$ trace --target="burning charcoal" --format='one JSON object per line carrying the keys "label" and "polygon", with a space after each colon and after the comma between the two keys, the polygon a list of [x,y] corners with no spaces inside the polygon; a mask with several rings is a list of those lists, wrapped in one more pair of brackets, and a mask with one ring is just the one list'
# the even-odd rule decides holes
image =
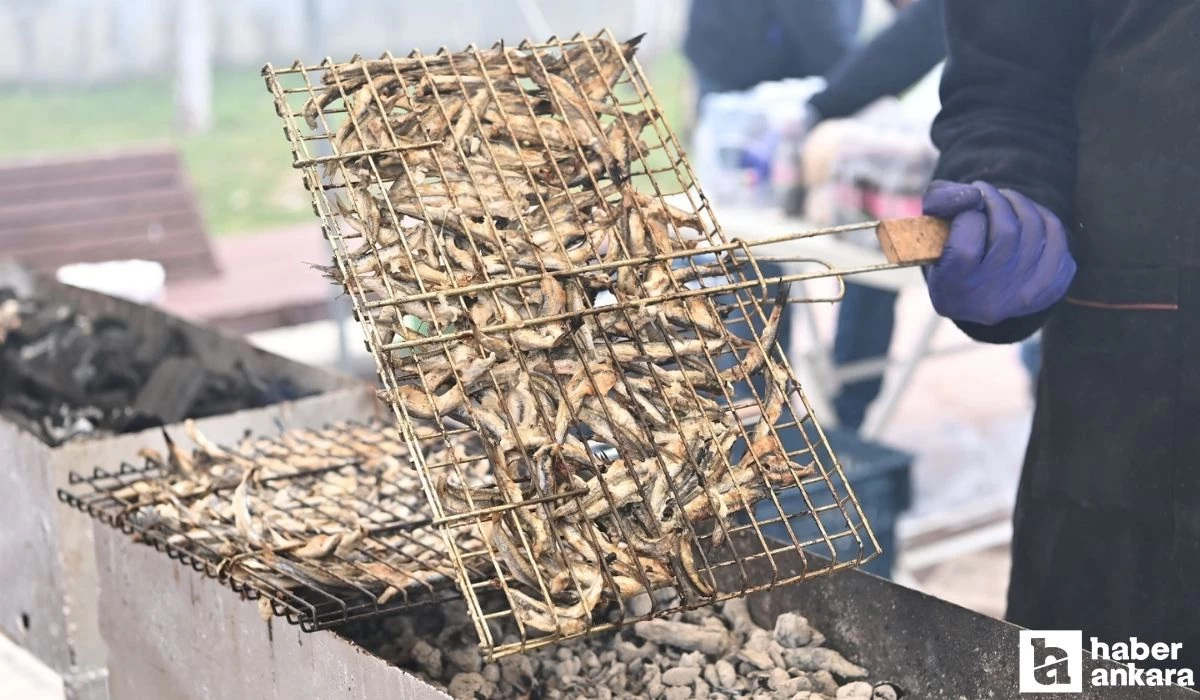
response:
{"label": "burning charcoal", "polygon": [[640,637],[659,644],[668,644],[679,649],[700,651],[708,655],[723,655],[732,644],[729,634],[721,631],[684,623],[664,620],[650,620],[635,623],[634,632]]}
{"label": "burning charcoal", "polygon": [[873,692],[871,696],[871,700],[898,700],[900,696],[896,687],[889,683],[882,683],[873,687]]}
{"label": "burning charcoal", "polygon": [[457,699],[491,698],[494,694],[491,686],[483,676],[477,673],[459,673],[452,678],[447,688],[451,696]]}
{"label": "burning charcoal", "polygon": [[700,674],[699,668],[693,667],[676,667],[666,670],[662,675],[662,682],[668,686],[689,686],[693,684]]}
{"label": "burning charcoal", "polygon": [[735,688],[738,678],[735,668],[729,661],[722,659],[717,661],[715,665],[717,680],[718,681],[715,685],[722,689],[731,690]]}
{"label": "burning charcoal", "polygon": [[813,690],[813,684],[805,675],[793,676],[780,668],[772,671],[769,683],[769,687],[775,692],[776,697],[786,700],[789,700],[801,692],[809,692]]}
{"label": "burning charcoal", "polygon": [[443,654],[444,660],[457,669],[463,672],[470,673],[478,673],[482,670],[483,664],[482,657],[477,647],[472,646],[467,647],[459,647],[444,649]]}
{"label": "burning charcoal", "polygon": [[571,678],[579,676],[582,669],[582,664],[579,658],[571,656],[564,658],[560,655],[559,662],[556,666],[556,672],[560,678]]}
{"label": "burning charcoal", "polygon": [[873,692],[872,686],[868,683],[859,681],[851,683],[841,687],[837,691],[835,697],[839,700],[871,700]]}
{"label": "burning charcoal", "polygon": [[825,696],[833,697],[837,693],[838,685],[830,672],[825,669],[806,674],[813,686],[814,690]]}
{"label": "burning charcoal", "polygon": [[725,602],[721,611],[723,616],[732,623],[734,631],[745,634],[749,634],[753,629],[759,629],[758,625],[754,622],[745,599],[735,598]]}
{"label": "burning charcoal", "polygon": [[661,696],[665,690],[665,684],[662,682],[661,671],[657,665],[647,665],[644,667],[643,678],[645,685],[645,694],[652,698],[657,698]]}
{"label": "burning charcoal", "polygon": [[750,635],[743,647],[737,652],[737,658],[744,661],[761,670],[769,670],[773,668],[786,666],[778,648],[773,649],[772,645],[778,646],[771,637],[769,633],[761,629],[755,629]]}
{"label": "burning charcoal", "polygon": [[708,697],[711,691],[709,684],[702,678],[697,678],[694,683],[694,697],[700,698],[704,698]]}
{"label": "burning charcoal", "polygon": [[693,696],[693,691],[691,687],[669,687],[664,691],[663,696],[664,700],[690,700]]}
{"label": "burning charcoal", "polygon": [[705,662],[705,657],[702,652],[694,651],[681,656],[679,665],[683,667],[688,667],[692,668],[703,669]]}
{"label": "burning charcoal", "polygon": [[482,668],[481,673],[485,680],[494,685],[499,685],[501,681],[501,673],[498,665],[494,664],[490,664]]}
{"label": "burning charcoal", "polygon": [[806,618],[795,613],[789,612],[781,614],[777,619],[773,631],[774,639],[784,647],[793,648],[807,646],[812,640],[812,630]]}
{"label": "burning charcoal", "polygon": [[411,652],[413,659],[419,669],[436,678],[442,676],[442,652],[423,640],[415,644]]}
{"label": "burning charcoal", "polygon": [[626,601],[626,612],[629,617],[643,617],[652,612],[654,606],[652,598],[647,593],[642,593]]}
{"label": "burning charcoal", "polygon": [[509,685],[521,691],[526,691],[533,687],[534,671],[530,657],[522,655],[515,655],[500,658],[497,662],[499,666],[502,680]]}
{"label": "burning charcoal", "polygon": [[867,677],[867,671],[860,667],[849,662],[837,652],[830,649],[818,648],[785,649],[783,655],[788,667],[794,667],[803,671],[829,671],[834,675],[842,678],[855,680]]}

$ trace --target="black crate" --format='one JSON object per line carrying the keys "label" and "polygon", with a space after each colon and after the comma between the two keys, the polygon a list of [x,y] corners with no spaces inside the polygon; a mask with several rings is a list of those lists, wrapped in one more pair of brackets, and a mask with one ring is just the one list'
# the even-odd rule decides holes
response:
{"label": "black crate", "polygon": [[[837,457],[879,543],[882,553],[861,568],[877,575],[890,578],[895,566],[895,531],[898,517],[911,506],[911,475],[912,455],[863,439],[853,432],[835,429],[826,431],[828,442]],[[822,540],[816,521],[798,487],[778,492],[777,497],[795,537],[800,541]],[[808,488],[808,496],[826,529],[846,529],[841,509],[833,508],[835,501],[827,486],[816,484]],[[764,534],[783,541],[790,541],[791,537],[773,501],[763,500],[754,507],[757,520],[777,520],[763,529]],[[859,556],[860,543],[851,537],[836,538],[836,556],[839,560]],[[818,445],[818,459],[825,465],[833,464],[828,453]],[[817,555],[833,557],[835,553],[813,549]],[[869,552],[869,543],[864,545]]]}

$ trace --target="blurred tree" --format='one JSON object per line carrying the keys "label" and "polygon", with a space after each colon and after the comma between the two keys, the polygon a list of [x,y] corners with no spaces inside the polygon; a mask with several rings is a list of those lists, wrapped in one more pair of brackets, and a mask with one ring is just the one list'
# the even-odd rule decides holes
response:
{"label": "blurred tree", "polygon": [[178,128],[186,133],[206,132],[212,126],[212,45],[210,8],[207,0],[177,0],[175,21],[176,47],[176,118]]}

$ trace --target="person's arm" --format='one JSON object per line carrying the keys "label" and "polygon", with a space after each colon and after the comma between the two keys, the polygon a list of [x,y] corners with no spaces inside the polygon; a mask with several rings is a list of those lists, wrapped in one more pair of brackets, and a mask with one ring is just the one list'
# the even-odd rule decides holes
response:
{"label": "person's arm", "polygon": [[809,101],[819,119],[846,117],[853,114],[880,98],[897,95],[913,85],[946,57],[946,46],[941,0],[918,0],[899,13],[893,23],[869,43],[842,60],[826,75],[826,88]]}
{"label": "person's arm", "polygon": [[[934,178],[965,183],[980,181],[1016,191],[1045,206],[1070,230],[1074,225],[1072,199],[1075,171],[1076,126],[1074,104],[1075,87],[1089,56],[1092,20],[1084,0],[944,0],[948,58],[941,86],[942,109],[933,126],[932,137],[941,154]],[[1013,318],[991,325],[955,321],[965,333],[982,342],[1009,343],[1028,337],[1041,326],[1049,311]]]}

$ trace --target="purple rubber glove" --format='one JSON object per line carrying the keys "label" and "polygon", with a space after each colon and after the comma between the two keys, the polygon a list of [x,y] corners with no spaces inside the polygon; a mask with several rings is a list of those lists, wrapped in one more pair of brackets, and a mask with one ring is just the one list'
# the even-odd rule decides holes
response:
{"label": "purple rubber glove", "polygon": [[922,199],[925,214],[951,220],[950,234],[941,258],[928,269],[926,274],[931,301],[938,314],[954,320],[993,325],[1010,318],[1029,315],[1046,310],[1064,296],[1077,268],[1068,248],[1066,233],[1061,221],[1049,210],[1017,192],[998,189],[983,181],[969,185],[944,181],[933,181]]}

